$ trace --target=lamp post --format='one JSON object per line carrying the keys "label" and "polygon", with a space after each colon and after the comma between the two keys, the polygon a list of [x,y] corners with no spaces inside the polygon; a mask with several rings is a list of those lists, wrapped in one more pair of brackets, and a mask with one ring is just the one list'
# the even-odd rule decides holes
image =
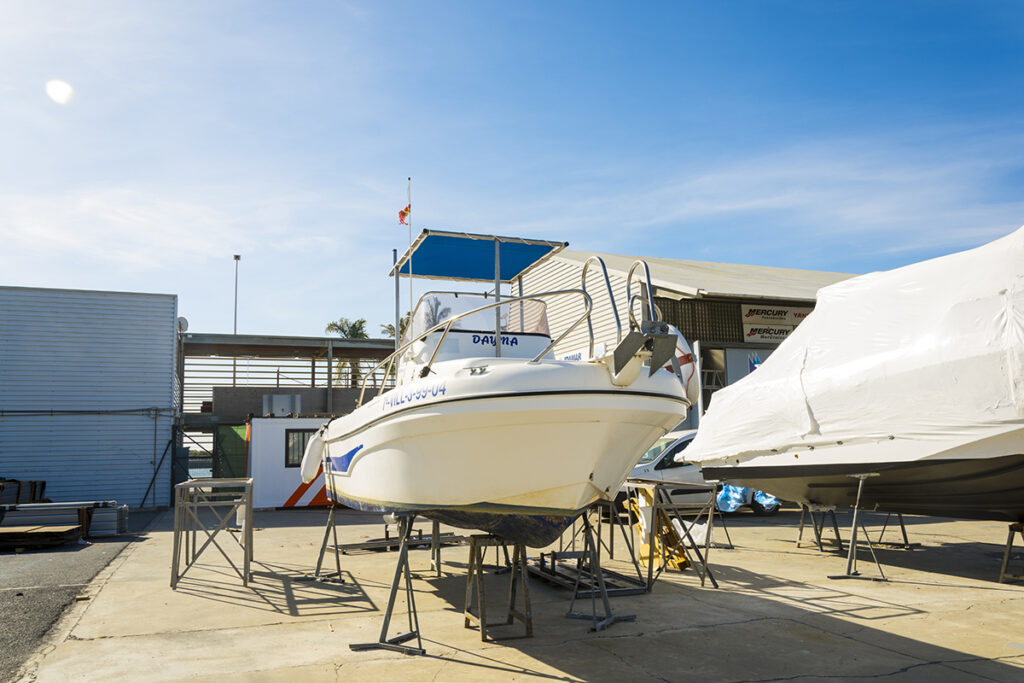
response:
{"label": "lamp post", "polygon": [[[238,281],[239,263],[241,258],[239,254],[234,254],[233,257],[235,264],[234,302],[233,334],[237,336],[237,314],[238,292]],[[233,359],[232,386],[236,386],[237,360],[237,355]]]}

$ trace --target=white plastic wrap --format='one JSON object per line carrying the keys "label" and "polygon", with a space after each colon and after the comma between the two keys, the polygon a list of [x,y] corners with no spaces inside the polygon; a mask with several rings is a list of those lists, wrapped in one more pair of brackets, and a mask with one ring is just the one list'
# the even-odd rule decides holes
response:
{"label": "white plastic wrap", "polygon": [[805,464],[875,459],[910,460],[931,457],[986,457],[985,448],[964,448],[987,438],[1004,436],[1024,426],[1024,228],[982,247],[888,271],[860,276],[820,289],[816,309],[753,374],[715,394],[695,439],[681,457],[704,466],[728,466],[753,461],[763,465]]}

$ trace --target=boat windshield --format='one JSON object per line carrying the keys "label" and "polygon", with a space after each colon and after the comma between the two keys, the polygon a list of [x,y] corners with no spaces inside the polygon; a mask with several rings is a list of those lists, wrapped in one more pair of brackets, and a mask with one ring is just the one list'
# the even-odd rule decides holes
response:
{"label": "boat windshield", "polygon": [[[479,294],[447,292],[428,292],[421,297],[413,315],[411,324],[403,336],[402,344],[417,337],[427,330],[451,318],[493,302],[494,297]],[[538,334],[549,336],[545,304],[540,301],[527,300],[515,302],[500,307],[502,331],[512,334]],[[495,309],[491,308],[462,318],[455,322],[452,329],[457,330],[493,333],[495,325]]]}

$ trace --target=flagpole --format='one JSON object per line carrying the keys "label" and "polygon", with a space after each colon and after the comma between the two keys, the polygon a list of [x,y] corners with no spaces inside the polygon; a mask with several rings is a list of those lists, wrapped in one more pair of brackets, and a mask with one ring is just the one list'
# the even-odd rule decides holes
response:
{"label": "flagpole", "polygon": [[409,207],[408,220],[408,230],[410,251],[409,258],[409,298],[410,302],[409,307],[410,323],[411,325],[411,317],[413,309],[413,286],[412,245],[412,223],[411,198],[411,177],[407,178],[407,206]]}

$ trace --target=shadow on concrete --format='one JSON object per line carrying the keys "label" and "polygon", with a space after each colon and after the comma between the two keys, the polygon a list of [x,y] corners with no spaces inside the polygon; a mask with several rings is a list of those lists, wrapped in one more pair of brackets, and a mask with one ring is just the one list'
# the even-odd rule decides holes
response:
{"label": "shadow on concrete", "polygon": [[372,612],[379,609],[350,572],[342,570],[343,583],[311,580],[306,567],[255,562],[248,588],[243,585],[240,578],[227,566],[197,562],[179,582],[176,592],[220,603],[297,617],[309,617]]}
{"label": "shadow on concrete", "polygon": [[[696,575],[686,572],[687,584],[659,582],[652,594],[613,598],[611,604],[616,614],[637,614],[636,623],[618,624],[600,633],[588,633],[588,622],[565,618],[569,593],[532,579],[529,587],[534,604],[536,638],[500,641],[498,647],[513,648],[566,674],[558,677],[527,667],[518,668],[488,656],[488,650],[472,651],[456,647],[454,656],[427,653],[429,657],[479,668],[482,676],[530,675],[555,680],[594,679],[594,658],[612,654],[614,664],[598,679],[735,681],[808,680],[893,677],[897,680],[1024,680],[1024,643],[1020,655],[991,660],[872,627],[873,622],[907,619],[908,625],[920,621],[928,613],[887,597],[884,590],[868,596],[847,591],[843,586],[820,586],[725,566],[716,568],[724,589],[698,588]],[[462,573],[426,579],[434,593],[450,603],[452,613],[464,608],[466,580]],[[507,575],[490,574],[485,579],[488,616],[497,621],[504,615]],[[430,639],[430,632],[422,634],[426,643],[450,650],[453,645]],[[575,610],[589,611],[589,601],[577,601]],[[521,629],[518,624],[508,627],[512,632]]]}
{"label": "shadow on concrete", "polygon": [[[946,518],[904,515],[904,524],[911,547],[904,547],[902,534],[895,514],[888,519],[886,513],[868,512],[863,514],[865,524],[879,562],[885,567],[898,567],[952,577],[997,583],[1005,544],[965,539],[954,542],[947,542],[948,534],[929,528],[957,521]],[[773,517],[748,516],[742,519],[730,519],[728,523],[738,529],[776,526],[779,534],[771,540],[790,544],[797,551],[799,512],[791,513],[787,511]],[[836,557],[837,564],[833,573],[842,573],[845,568],[852,515],[851,511],[837,511],[836,515],[842,541],[842,550],[836,544],[830,519],[822,533],[823,553]],[[878,573],[862,533],[858,541],[857,561],[864,573]],[[807,521],[799,551],[816,551],[814,535]],[[1019,566],[1024,562],[1024,550],[1018,547],[1011,560]],[[1002,534],[1007,526],[1000,522],[990,522],[991,526]]]}

